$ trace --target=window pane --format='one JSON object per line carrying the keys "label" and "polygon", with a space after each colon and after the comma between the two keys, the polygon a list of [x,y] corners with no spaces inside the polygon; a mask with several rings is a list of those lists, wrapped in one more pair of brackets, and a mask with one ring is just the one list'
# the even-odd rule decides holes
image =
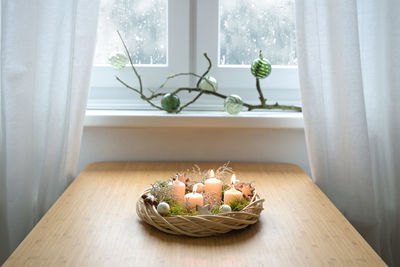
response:
{"label": "window pane", "polygon": [[234,64],[250,64],[258,56],[258,52],[261,48],[265,57],[274,65],[297,65],[295,34],[295,5],[294,0],[220,0],[220,56],[219,63],[223,65]]}
{"label": "window pane", "polygon": [[118,30],[120,31],[127,44],[135,64],[167,64],[167,0],[101,0],[98,31],[98,38],[95,59],[95,64],[107,64],[107,60],[110,54],[114,51],[123,51],[123,47],[116,32]]}

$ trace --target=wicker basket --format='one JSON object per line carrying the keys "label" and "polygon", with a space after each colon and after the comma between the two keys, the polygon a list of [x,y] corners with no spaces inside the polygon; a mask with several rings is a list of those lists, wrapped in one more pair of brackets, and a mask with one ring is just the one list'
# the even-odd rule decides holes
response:
{"label": "wicker basket", "polygon": [[[202,237],[226,233],[230,231],[244,228],[251,224],[255,224],[258,220],[263,209],[263,205],[264,199],[261,199],[255,192],[254,196],[249,205],[239,212],[233,212],[214,215],[200,215],[190,216],[184,215],[166,216],[164,217],[159,214],[154,206],[144,203],[143,199],[140,196],[136,204],[136,210],[139,217],[144,221],[162,231],[170,234],[191,236],[192,237]],[[150,192],[150,189],[146,189],[141,195]]]}

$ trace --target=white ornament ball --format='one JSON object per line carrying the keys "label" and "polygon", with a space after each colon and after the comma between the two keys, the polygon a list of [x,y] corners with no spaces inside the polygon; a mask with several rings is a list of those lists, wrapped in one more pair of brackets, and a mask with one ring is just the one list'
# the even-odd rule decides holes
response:
{"label": "white ornament ball", "polygon": [[158,204],[157,209],[158,213],[162,214],[160,215],[164,215],[166,214],[170,211],[170,207],[168,203],[164,202],[162,202]]}
{"label": "white ornament ball", "polygon": [[223,204],[220,208],[220,212],[223,213],[227,213],[232,211],[231,207],[229,205],[225,204]]}
{"label": "white ornament ball", "polygon": [[199,88],[204,90],[211,91],[217,91],[218,86],[217,81],[214,77],[210,76],[208,76],[204,78],[200,81]]}
{"label": "white ornament ball", "polygon": [[235,115],[239,114],[243,107],[243,102],[239,95],[230,95],[225,99],[224,106],[225,111],[229,113],[231,115]]}
{"label": "white ornament ball", "polygon": [[115,69],[119,70],[124,68],[126,65],[128,61],[128,59],[123,52],[114,52],[109,56],[108,60],[109,64]]}

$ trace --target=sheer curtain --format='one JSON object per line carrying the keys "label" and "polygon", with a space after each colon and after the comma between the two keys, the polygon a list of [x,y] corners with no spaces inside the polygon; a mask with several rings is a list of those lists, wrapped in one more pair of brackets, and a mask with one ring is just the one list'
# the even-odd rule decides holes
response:
{"label": "sheer curtain", "polygon": [[400,1],[348,0],[296,0],[296,14],[299,69],[307,144],[313,179],[383,258],[389,265],[400,266],[400,201],[399,197],[400,185],[400,15]]}
{"label": "sheer curtain", "polygon": [[56,1],[51,0],[7,0],[1,2],[1,41],[0,138],[0,265],[57,198],[74,177],[76,168],[90,79],[90,75],[95,45],[99,1],[87,0]]}

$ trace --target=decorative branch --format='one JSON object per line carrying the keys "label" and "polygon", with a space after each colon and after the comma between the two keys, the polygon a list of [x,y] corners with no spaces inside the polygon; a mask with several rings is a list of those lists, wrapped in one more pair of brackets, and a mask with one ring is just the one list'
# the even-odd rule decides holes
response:
{"label": "decorative branch", "polygon": [[[210,59],[207,54],[208,53],[203,53],[204,56],[208,62],[208,67],[207,69],[203,74],[198,81],[196,85],[196,86],[198,89],[201,82],[207,74],[208,74],[212,67],[212,63]],[[209,82],[207,79],[206,81],[209,83]]]}
{"label": "decorative branch", "polygon": [[[180,76],[193,76],[199,79],[198,80],[195,87],[181,87],[170,93],[171,95],[175,95],[181,92],[186,92],[188,93],[195,92],[199,93],[190,101],[180,107],[174,112],[178,113],[185,109],[188,106],[192,104],[196,101],[203,95],[212,95],[225,100],[228,96],[217,92],[200,88],[200,84],[202,80],[206,81],[209,85],[214,86],[206,77],[212,67],[212,63],[206,52],[204,55],[208,63],[207,69],[201,76],[195,73],[190,72],[188,73],[179,73],[168,76],[158,89],[163,89],[170,79]],[[160,110],[165,110],[164,108],[152,102],[152,100],[159,97],[162,97],[167,93],[150,91],[152,95],[146,96],[143,91],[143,86],[141,77],[137,71],[133,64],[132,58],[124,41],[119,31],[117,32],[121,40],[133,71],[139,82],[139,89],[133,87],[126,83],[117,76],[116,79],[123,85],[129,89],[140,95],[141,99],[147,102],[152,106]],[[266,104],[267,99],[264,96],[261,89],[259,78],[256,76],[256,87],[259,95],[260,103],[261,104],[255,105],[243,102],[243,106],[249,111],[257,109],[268,109],[266,110],[275,109],[288,110],[300,112],[303,111],[301,107],[290,105],[281,105],[277,102],[274,104]]]}
{"label": "decorative branch", "polygon": [[135,88],[130,86],[123,81],[117,76],[116,75],[116,79],[122,84],[129,89],[130,89],[137,93],[141,96],[141,99],[145,100],[147,102],[152,106],[158,109],[163,110],[165,110],[162,107],[157,105],[150,101],[154,97],[147,98],[141,91]]}
{"label": "decorative branch", "polygon": [[180,112],[185,108],[196,101],[199,97],[200,98],[203,93],[204,92],[200,92],[195,98],[184,105],[180,107],[176,113],[179,113]]}
{"label": "decorative branch", "polygon": [[158,89],[162,89],[167,83],[170,79],[175,78],[179,76],[187,76],[191,75],[198,78],[201,78],[201,76],[191,72],[189,73],[181,73],[173,74],[168,76],[163,84],[162,83]]}
{"label": "decorative branch", "polygon": [[126,53],[130,62],[131,67],[133,70],[135,74],[138,79],[140,88],[140,93],[144,92],[143,91],[143,87],[141,77],[138,73],[136,69],[133,64],[132,58],[128,49],[119,31],[117,31],[117,32],[122,43],[124,47]]}
{"label": "decorative branch", "polygon": [[256,87],[259,94],[259,98],[261,102],[262,105],[265,105],[266,101],[267,101],[263,95],[261,88],[259,79],[257,77],[256,80]]}

